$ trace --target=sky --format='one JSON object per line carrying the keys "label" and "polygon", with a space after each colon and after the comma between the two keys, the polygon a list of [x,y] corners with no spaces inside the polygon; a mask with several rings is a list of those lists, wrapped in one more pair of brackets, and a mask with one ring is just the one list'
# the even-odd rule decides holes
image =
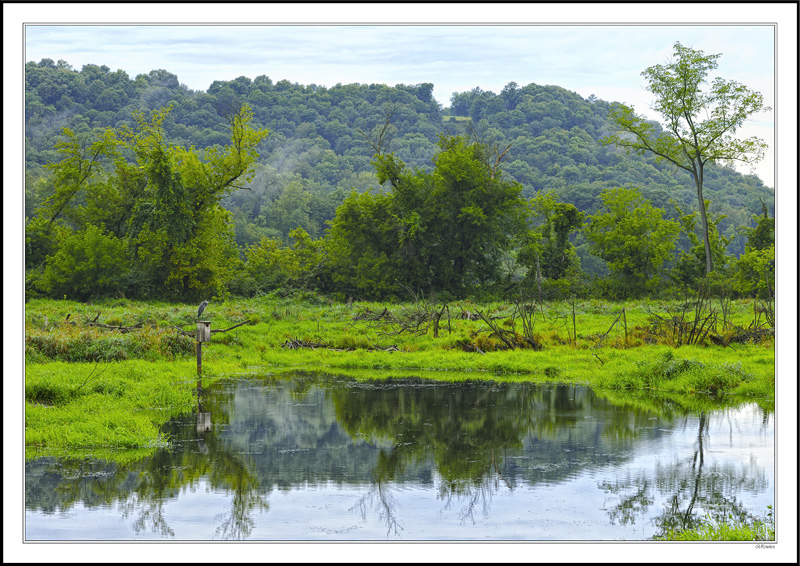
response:
{"label": "sky", "polygon": [[[777,282],[781,303],[776,340],[777,373],[791,378],[778,380],[777,415],[788,421],[780,434],[782,463],[796,463],[796,435],[797,153],[797,3],[602,3],[584,4],[498,3],[404,4],[144,3],[73,4],[3,3],[4,143],[4,320],[7,329],[17,327],[24,316],[24,276],[20,243],[24,237],[22,191],[7,188],[21,187],[24,176],[24,62],[61,58],[77,69],[88,63],[126,71],[131,78],[154,69],[167,69],[192,90],[206,90],[212,81],[266,75],[272,79],[329,86],[339,83],[434,84],[434,96],[446,107],[453,93],[479,88],[499,93],[507,83],[558,85],[581,95],[626,103],[647,116],[652,98],[640,73],[649,66],[666,63],[676,41],[709,54],[722,53],[717,74],[761,92],[774,111],[757,116],[740,131],[746,137],[756,135],[769,143],[770,151],[754,171],[766,185],[776,188]],[[796,544],[788,541],[776,550],[755,550],[732,545],[658,547],[659,556],[666,561],[796,560]],[[18,506],[23,491],[14,483],[18,497],[4,497],[5,541],[12,543],[10,553],[25,553],[25,560],[83,560],[84,545],[19,545],[20,535],[12,540],[11,526],[20,524]],[[497,562],[499,552],[514,551],[513,545],[441,549],[427,545],[424,561],[460,557]],[[786,534],[796,532],[788,521],[796,521],[796,469],[788,479],[778,483],[781,502],[777,513]],[[4,344],[4,375],[22,375],[25,333],[15,332]],[[21,412],[9,399],[21,399],[22,378],[4,380],[4,424]],[[4,453],[18,459],[23,437],[13,422],[4,428]],[[159,545],[151,557],[185,559],[188,548]],[[590,561],[612,550],[619,558],[620,545],[583,545]],[[229,549],[206,544],[198,556],[226,561]],[[323,558],[351,556],[335,554],[340,550],[356,555],[365,548],[343,546],[321,548]],[[393,556],[415,556],[410,546],[392,548]],[[537,546],[537,557],[563,549]],[[512,562],[531,556],[528,547]],[[4,473],[4,485],[17,477]],[[627,546],[625,557],[637,547]]]}

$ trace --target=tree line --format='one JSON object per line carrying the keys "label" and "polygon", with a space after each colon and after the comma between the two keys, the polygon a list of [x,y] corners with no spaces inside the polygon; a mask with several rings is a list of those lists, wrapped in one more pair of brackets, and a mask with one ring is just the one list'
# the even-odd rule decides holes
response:
{"label": "tree line", "polygon": [[[524,198],[522,184],[503,175],[499,150],[461,136],[441,136],[432,171],[410,167],[392,153],[376,153],[373,162],[378,181],[388,188],[348,193],[322,237],[313,239],[300,225],[289,232],[290,239],[262,237],[257,243],[238,248],[231,215],[219,202],[252,176],[257,146],[269,133],[252,126],[252,111],[245,105],[229,116],[231,142],[222,149],[197,150],[167,143],[163,130],[167,109],[136,116],[137,127],[105,131],[89,145],[82,145],[69,129],[57,149],[62,159],[50,166],[56,191],[44,201],[26,228],[28,293],[85,300],[100,295],[191,300],[234,293],[247,296],[291,287],[362,299],[403,299],[403,289],[452,297],[499,297],[517,293],[576,294],[598,293],[618,298],[656,293],[666,281],[689,289],[704,277],[704,249],[694,230],[696,213],[681,213],[681,222],[665,217],[665,211],[653,206],[635,187],[603,190],[601,209],[588,215],[569,203],[560,202],[552,190]],[[748,234],[747,252],[738,260],[725,251],[725,238],[716,230],[720,216],[710,215],[711,237],[717,253],[717,273],[736,273],[734,291],[743,294],[766,290],[762,269],[774,269],[774,220],[765,214]],[[611,275],[593,281],[584,271],[571,236],[580,230],[593,254],[605,262]],[[694,244],[676,258],[675,249],[682,231]]]}
{"label": "tree line", "polygon": [[[695,286],[713,261],[715,276],[738,294],[769,293],[774,270],[773,192],[752,176],[741,176],[714,155],[702,157],[700,172],[641,146],[630,156],[616,131],[637,133],[642,144],[674,137],[677,130],[638,118],[621,105],[583,98],[558,87],[507,85],[499,95],[478,90],[453,95],[449,109],[432,99],[432,85],[368,85],[304,86],[262,77],[213,83],[206,93],[191,92],[164,70],[129,79],[124,72],[88,64],[78,73],[62,61],[26,65],[26,264],[28,293],[85,298],[106,294],[187,299],[232,293],[247,295],[292,287],[357,298],[400,298],[403,289],[455,296],[499,296],[520,292],[590,294],[620,297]],[[700,59],[698,84],[716,60],[712,56]],[[650,69],[651,79],[670,79],[670,69]]]}

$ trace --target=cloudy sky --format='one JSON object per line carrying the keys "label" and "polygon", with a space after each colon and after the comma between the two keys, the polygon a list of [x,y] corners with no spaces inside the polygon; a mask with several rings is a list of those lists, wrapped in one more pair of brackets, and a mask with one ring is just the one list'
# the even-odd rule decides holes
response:
{"label": "cloudy sky", "polygon": [[[202,26],[190,23],[147,25],[123,9],[110,14],[87,14],[62,21],[51,17],[30,19],[24,29],[24,60],[63,59],[77,69],[89,63],[126,71],[131,78],[154,69],[167,69],[192,90],[206,90],[213,81],[267,75],[270,79],[329,86],[339,83],[434,84],[434,96],[446,107],[452,94],[477,87],[499,93],[508,82],[558,85],[586,97],[593,94],[602,99],[632,104],[638,112],[657,118],[649,110],[652,99],[640,74],[646,67],[668,61],[675,41],[711,53],[720,53],[718,76],[738,81],[762,93],[768,106],[775,107],[775,51],[776,29],[769,18],[739,19],[738,23],[701,24],[693,22],[667,24],[642,18],[634,22],[571,23],[563,18],[569,12],[545,11],[543,5],[510,4],[502,10],[507,19],[502,25],[488,25],[486,21],[458,22],[431,16],[427,21],[416,12],[417,23],[399,9],[401,5],[385,5],[382,12],[349,21],[359,25],[341,25],[332,20],[347,21],[346,9],[335,13],[337,18],[316,18],[312,5],[278,13],[265,5],[249,4],[243,10],[254,13],[249,22],[222,25],[219,11],[205,14],[211,20]],[[745,138],[755,134],[770,143],[770,151],[754,171],[769,186],[774,186],[774,112],[755,115],[741,132]],[[162,21],[177,22],[188,16],[183,9]],[[208,5],[193,5],[201,12]],[[602,6],[608,19],[608,6]]]}

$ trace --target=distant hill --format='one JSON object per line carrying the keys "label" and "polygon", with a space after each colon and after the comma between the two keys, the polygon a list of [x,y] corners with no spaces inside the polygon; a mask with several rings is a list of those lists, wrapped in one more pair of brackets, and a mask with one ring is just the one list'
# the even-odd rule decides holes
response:
{"label": "distant hill", "polygon": [[[330,88],[272,80],[267,75],[214,82],[206,92],[189,90],[173,73],[160,69],[131,79],[123,70],[112,71],[104,65],[85,65],[79,72],[63,61],[44,60],[26,64],[26,203],[28,215],[40,200],[45,165],[58,157],[53,148],[64,126],[80,133],[132,123],[131,112],[173,106],[165,127],[173,143],[201,148],[227,143],[227,124],[221,112],[234,101],[247,102],[255,112],[255,124],[271,131],[263,145],[258,170],[249,190],[236,192],[222,203],[234,213],[237,243],[250,244],[265,235],[284,237],[299,224],[314,237],[320,237],[336,208],[352,188],[362,191],[378,186],[371,163],[374,151],[367,140],[384,121],[387,111],[392,111],[390,151],[412,167],[430,168],[438,134],[467,134],[508,151],[503,162],[503,172],[523,184],[525,197],[543,190],[554,190],[560,199],[590,213],[598,209],[600,192],[610,187],[638,186],[646,198],[675,218],[672,200],[689,212],[697,209],[694,185],[687,174],[648,156],[629,156],[619,149],[601,146],[597,141],[611,131],[607,118],[610,103],[593,97],[586,99],[562,87],[510,83],[498,94],[478,88],[452,96],[450,107],[444,108],[432,97],[433,85],[338,84]],[[711,211],[728,215],[719,227],[724,235],[733,237],[741,226],[753,226],[752,216],[762,212],[762,201],[774,215],[774,191],[753,175],[743,175],[730,168],[712,165],[706,169],[705,194],[711,201]],[[744,250],[744,238],[735,238],[728,250],[739,256]]]}

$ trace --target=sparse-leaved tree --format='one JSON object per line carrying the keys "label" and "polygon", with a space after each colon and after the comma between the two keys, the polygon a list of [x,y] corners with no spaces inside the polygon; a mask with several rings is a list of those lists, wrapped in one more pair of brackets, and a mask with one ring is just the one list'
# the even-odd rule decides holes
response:
{"label": "sparse-leaved tree", "polygon": [[716,69],[720,54],[708,55],[675,42],[674,59],[666,64],[649,67],[641,73],[648,81],[647,89],[657,97],[652,109],[660,114],[664,122],[663,129],[653,122],[635,113],[633,108],[620,104],[612,108],[610,116],[619,128],[619,133],[603,139],[603,143],[617,145],[639,153],[652,153],[660,160],[666,160],[689,173],[695,182],[705,250],[706,275],[713,270],[712,248],[709,238],[709,227],[703,197],[704,169],[708,162],[730,163],[735,162],[754,163],[762,158],[767,144],[759,138],[740,139],[733,135],[752,115],[771,109],[764,106],[762,95],[735,81],[715,77],[708,91],[700,90],[710,71]]}

